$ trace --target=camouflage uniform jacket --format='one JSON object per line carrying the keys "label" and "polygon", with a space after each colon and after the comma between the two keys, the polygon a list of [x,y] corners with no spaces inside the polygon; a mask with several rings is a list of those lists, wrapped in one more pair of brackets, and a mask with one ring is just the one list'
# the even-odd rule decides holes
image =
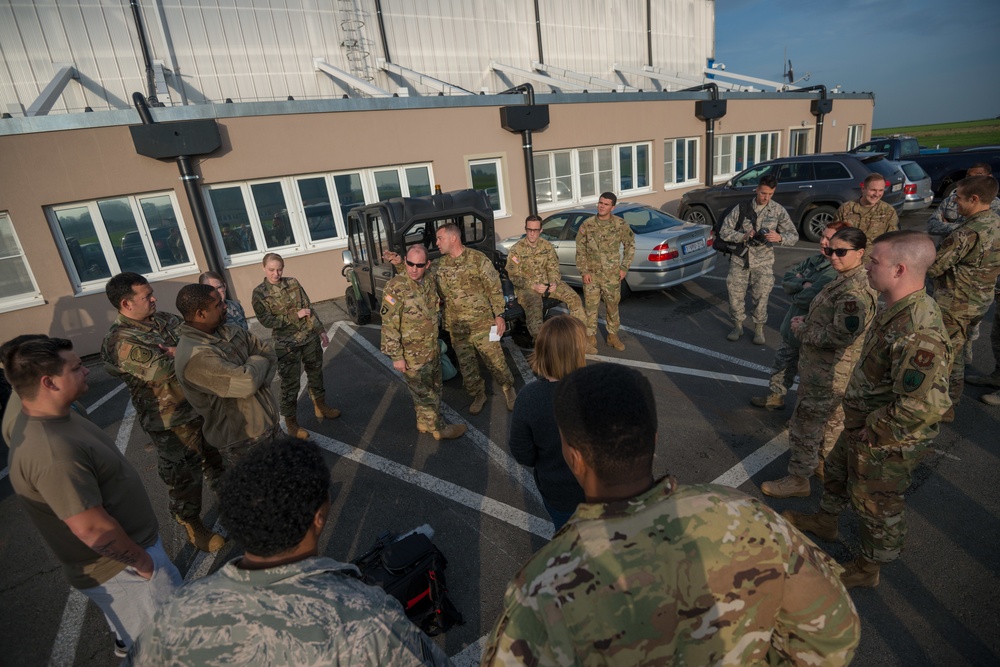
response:
{"label": "camouflage uniform jacket", "polygon": [[313,309],[309,298],[299,283],[295,278],[283,277],[276,286],[265,280],[253,290],[252,297],[252,307],[259,322],[265,327],[272,330],[272,337],[275,344],[293,347],[301,345],[325,331],[323,324],[314,311],[308,318],[298,318],[297,311],[306,308]]}
{"label": "camouflage uniform jacket", "polygon": [[458,257],[444,255],[433,261],[430,268],[437,285],[438,292],[444,302],[444,319],[446,331],[456,333],[469,333],[473,327],[491,326],[496,317],[503,315],[505,306],[499,274],[490,259],[482,252],[465,247]]}
{"label": "camouflage uniform jacket", "polygon": [[938,423],[951,404],[948,392],[952,350],[949,337],[942,322],[940,309],[934,300],[921,289],[878,313],[868,333],[857,365],[847,387],[844,403],[845,428],[867,427],[869,440],[873,445],[882,447],[894,444],[911,448],[935,437],[938,432]]}
{"label": "camouflage uniform jacket", "polygon": [[803,325],[797,332],[801,342],[800,373],[803,382],[808,382],[809,377],[826,378],[837,369],[843,369],[845,380],[854,368],[864,341],[864,335],[874,319],[878,303],[878,294],[869,286],[864,264],[840,275],[827,285],[812,302]]}
{"label": "camouflage uniform jacket", "polygon": [[[747,233],[754,229],[758,230],[767,229],[778,233],[782,236],[779,246],[793,246],[798,240],[798,233],[785,208],[772,199],[762,208],[757,213],[756,225],[751,224],[749,220],[740,216],[740,206],[734,206],[726,216],[719,231],[719,236],[725,241],[732,243],[742,243]],[[748,246],[747,261],[756,266],[773,263],[774,251],[770,244],[756,246]],[[753,207],[756,211],[757,206],[754,199]]]}
{"label": "camouflage uniform jacket", "polygon": [[869,249],[875,239],[885,232],[899,230],[898,214],[891,205],[882,200],[878,201],[874,206],[868,207],[862,206],[859,199],[841,204],[835,216],[835,220],[844,221],[861,230],[867,235]]}
{"label": "camouflage uniform jacket", "polygon": [[440,303],[433,275],[427,272],[419,283],[406,275],[396,275],[384,288],[382,307],[381,350],[393,361],[405,360],[408,369],[415,370],[438,358],[438,344]]}
{"label": "camouflage uniform jacket", "polygon": [[249,330],[249,327],[245,313],[243,308],[239,302],[232,300],[226,300],[225,303],[226,304],[227,318],[226,322],[240,327],[245,330]]}
{"label": "camouflage uniform jacket", "polygon": [[521,239],[511,248],[506,265],[507,274],[515,288],[522,290],[531,290],[535,284],[556,284],[560,282],[559,263],[555,249],[550,242],[540,237],[534,247],[525,239]]}
{"label": "camouflage uniform jacket", "polygon": [[618,271],[628,271],[633,260],[635,252],[635,236],[633,230],[622,218],[612,215],[610,221],[604,222],[593,216],[584,221],[580,227],[576,239],[576,263],[581,275],[591,274],[595,276],[606,276]]}
{"label": "camouflage uniform jacket", "polygon": [[399,602],[378,588],[362,583],[355,566],[322,557],[313,557],[290,564],[258,570],[239,569],[236,558],[214,573],[186,584],[159,611],[137,640],[130,659],[134,665],[196,665],[208,667],[219,665],[254,665],[312,667],[335,665],[339,667],[408,667],[450,665],[449,659],[406,617]]}
{"label": "camouflage uniform jacket", "polygon": [[482,666],[517,666],[752,665],[844,665],[849,663],[859,639],[860,625],[854,606],[839,580],[840,567],[765,504],[730,488],[714,485],[681,486],[669,476],[648,491],[629,500],[605,504],[581,504],[566,525],[520,571],[507,587],[503,612],[488,640]]}
{"label": "camouflage uniform jacket", "polygon": [[[783,340],[793,347],[798,348],[800,344],[799,340],[791,331],[791,319],[798,316],[803,316],[807,314],[812,301],[829,282],[838,276],[837,272],[823,254],[819,253],[790,268],[783,277],[782,286],[785,292],[791,296],[791,304],[780,326],[779,330]],[[807,282],[811,283],[807,288],[803,285]]]}
{"label": "camouflage uniform jacket", "polygon": [[928,276],[933,278],[935,300],[941,308],[955,316],[963,309],[971,319],[985,314],[994,299],[994,287],[1000,271],[1000,217],[991,211],[983,211],[967,218],[962,226],[947,237],[941,244],[935,261],[927,271]]}
{"label": "camouflage uniform jacket", "polygon": [[[929,219],[927,232],[933,236],[946,237],[961,226],[965,219],[959,214],[957,204],[957,190],[953,192],[943,199]],[[1000,217],[1000,198],[995,197],[991,203],[990,209]]]}
{"label": "camouflage uniform jacket", "polygon": [[175,373],[174,360],[158,346],[176,347],[178,339],[177,328],[183,323],[179,317],[170,313],[154,312],[150,322],[139,322],[119,314],[104,339],[100,355],[108,373],[123,380],[128,388],[141,426],[146,431],[165,431],[196,420],[199,416],[187,400]]}
{"label": "camouflage uniform jacket", "polygon": [[226,323],[212,335],[185,324],[178,329],[180,337],[175,357],[177,375],[190,402],[204,419],[203,432],[209,443],[220,448],[249,439],[258,437],[278,422],[278,406],[271,389],[271,383],[277,367],[277,358],[273,349],[259,338],[235,325]]}

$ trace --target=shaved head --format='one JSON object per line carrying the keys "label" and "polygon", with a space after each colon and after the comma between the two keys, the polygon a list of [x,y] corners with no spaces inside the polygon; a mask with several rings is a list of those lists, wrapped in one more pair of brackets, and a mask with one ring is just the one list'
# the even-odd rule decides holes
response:
{"label": "shaved head", "polygon": [[883,247],[887,257],[891,263],[905,265],[912,273],[924,274],[934,261],[936,256],[936,250],[932,239],[928,234],[914,230],[899,230],[886,233],[875,239],[874,243]]}

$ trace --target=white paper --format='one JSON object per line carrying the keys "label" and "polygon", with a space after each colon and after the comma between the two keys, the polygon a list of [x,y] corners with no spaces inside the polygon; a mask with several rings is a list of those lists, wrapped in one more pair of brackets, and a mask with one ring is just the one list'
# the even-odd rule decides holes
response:
{"label": "white paper", "polygon": [[491,342],[498,342],[502,339],[497,333],[497,327],[498,326],[494,325],[490,327],[489,340]]}

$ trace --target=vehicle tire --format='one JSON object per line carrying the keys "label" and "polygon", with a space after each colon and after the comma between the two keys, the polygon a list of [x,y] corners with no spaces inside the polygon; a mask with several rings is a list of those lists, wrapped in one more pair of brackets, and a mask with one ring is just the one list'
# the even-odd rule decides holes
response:
{"label": "vehicle tire", "polygon": [[368,304],[364,298],[360,301],[356,298],[353,286],[349,286],[346,291],[346,305],[348,313],[354,323],[360,326],[371,322],[371,311]]}
{"label": "vehicle tire", "polygon": [[695,223],[709,226],[713,226],[713,221],[708,209],[702,206],[692,206],[684,215],[684,220]]}
{"label": "vehicle tire", "polygon": [[801,231],[804,238],[811,242],[818,243],[826,226],[835,219],[836,213],[836,209],[830,206],[819,206],[808,211],[803,220],[801,226]]}
{"label": "vehicle tire", "polygon": [[944,186],[941,193],[940,198],[942,200],[946,199],[949,196],[956,190],[957,186],[957,182],[951,182]]}

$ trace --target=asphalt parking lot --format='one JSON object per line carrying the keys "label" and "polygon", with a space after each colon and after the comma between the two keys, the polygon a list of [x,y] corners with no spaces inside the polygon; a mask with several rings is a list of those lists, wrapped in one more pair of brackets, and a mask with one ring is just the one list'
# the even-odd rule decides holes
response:
{"label": "asphalt parking lot", "polygon": [[[551,527],[528,472],[512,461],[506,447],[509,416],[497,387],[482,414],[472,417],[458,377],[445,384],[446,417],[469,423],[469,436],[440,443],[416,431],[410,398],[402,382],[378,350],[379,328],[349,324],[341,300],[316,305],[332,339],[323,366],[329,403],[344,411],[340,420],[316,422],[304,398],[300,405],[301,424],[328,453],[335,501],[320,553],[344,561],[364,553],[381,531],[403,532],[424,523],[434,527],[435,541],[448,558],[449,592],[467,622],[436,640],[458,665],[476,664],[484,640],[500,610],[505,585],[522,563],[549,538]],[[852,593],[864,625],[855,665],[983,665],[1000,663],[1000,499],[994,490],[998,466],[998,410],[976,400],[983,390],[969,386],[954,423],[945,426],[918,471],[908,497],[910,533],[902,559],[884,569],[880,587]],[[691,483],[718,482],[760,497],[759,483],[785,473],[787,422],[792,410],[770,412],[750,407],[748,398],[766,390],[769,365],[779,341],[777,327],[788,304],[779,284],[771,296],[766,346],[752,346],[749,335],[729,344],[725,281],[726,260],[721,258],[712,274],[673,289],[635,295],[621,304],[626,351],[618,353],[599,342],[597,360],[632,365],[648,375],[657,398],[660,426],[654,471]],[[99,612],[71,589],[15,499],[4,471],[0,484],[0,556],[4,565],[0,594],[0,663],[14,665],[114,665],[111,637]],[[155,453],[134,420],[127,393],[98,366],[93,366],[86,403],[95,422],[105,429],[142,473],[158,516],[166,549],[187,579],[205,575],[239,553],[231,542],[214,558],[198,554],[185,542],[182,529],[167,516],[166,490],[156,475]],[[842,523],[840,541],[819,544],[841,562],[850,559],[857,540],[856,522],[850,515]],[[776,275],[816,250],[813,243],[777,250]],[[505,340],[506,353],[519,387],[532,379],[521,350]],[[812,498],[767,502],[777,509],[815,509],[821,490],[815,481]],[[975,347],[974,371],[992,369],[987,328]],[[217,519],[214,498],[206,490],[207,522]],[[308,289],[309,276],[298,276]]]}

